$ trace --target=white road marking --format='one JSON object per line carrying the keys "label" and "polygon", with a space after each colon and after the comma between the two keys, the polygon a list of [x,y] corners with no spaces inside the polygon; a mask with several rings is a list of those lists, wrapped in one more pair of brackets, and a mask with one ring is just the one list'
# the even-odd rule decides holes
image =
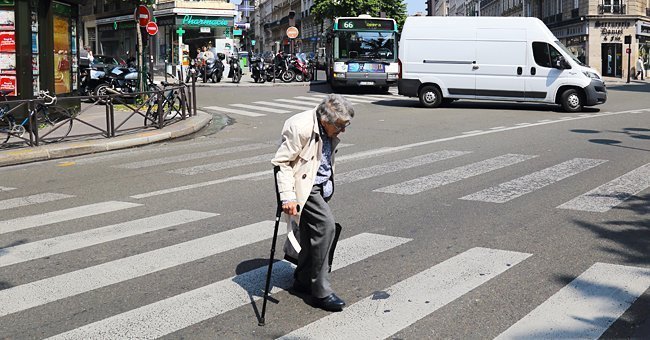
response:
{"label": "white road marking", "polygon": [[518,126],[527,126],[533,124],[531,123],[519,123],[514,125]]}
{"label": "white road marking", "polygon": [[522,162],[537,157],[530,155],[507,154],[498,157],[459,167],[431,175],[418,178],[393,185],[373,190],[373,191],[378,192],[406,195],[413,195],[428,190],[486,173]]}
{"label": "white road marking", "polygon": [[79,158],[73,158],[72,160],[76,165],[87,164],[91,164],[113,159],[130,157],[144,154],[148,155],[155,153],[169,152],[175,150],[190,149],[194,149],[198,147],[214,145],[220,145],[235,142],[240,142],[246,140],[241,138],[230,138],[218,139],[205,137],[203,138],[196,139],[191,142],[174,142],[174,144],[156,144],[157,147],[144,147],[136,149],[122,150],[118,152],[112,152],[96,156]]}
{"label": "white road marking", "polygon": [[630,307],[632,303],[650,287],[650,269],[646,268],[600,263],[596,263],[578,277],[501,334],[495,339],[597,339]]}
{"label": "white road marking", "polygon": [[256,143],[255,144],[251,144],[219,149],[193,153],[188,153],[175,156],[139,161],[114,166],[115,168],[136,169],[181,162],[198,159],[211,157],[228,154],[262,149],[272,147],[272,144]]}
{"label": "white road marking", "polygon": [[373,100],[363,99],[348,95],[344,95],[345,98],[351,102],[356,103],[371,103],[376,100]]}
{"label": "white road marking", "polygon": [[650,163],[638,168],[620,177],[584,194],[573,199],[557,207],[563,209],[597,212],[605,212],[618,205],[640,192],[650,187]]}
{"label": "white road marking", "polygon": [[478,133],[484,131],[482,130],[473,130],[471,131],[464,132],[461,134],[473,134]]}
{"label": "white road marking", "polygon": [[[55,336],[48,339],[115,339],[119,338],[146,339],[158,338],[208,319],[212,318],[256,300],[260,300],[263,295],[267,270],[266,266],[175,296],[107,318]],[[361,261],[410,241],[409,239],[373,234],[361,234],[341,241],[337,247],[337,255],[333,264],[333,271]],[[289,288],[292,283],[294,266],[287,261],[280,261],[273,264],[272,282],[273,286],[271,293],[276,293]]]}
{"label": "white road marking", "polygon": [[0,186],[0,192],[15,190],[17,188],[8,187],[4,187]]}
{"label": "white road marking", "polygon": [[279,113],[281,114],[285,113],[289,113],[290,111],[283,110],[277,109],[269,108],[258,106],[243,104],[229,104],[232,106],[248,109],[261,111],[273,113]]}
{"label": "white road marking", "polygon": [[247,165],[265,162],[270,162],[275,154],[266,154],[254,156],[246,158],[232,160],[214,163],[200,165],[191,167],[183,168],[167,171],[169,173],[175,174],[188,175],[187,176],[212,172]]}
{"label": "white road marking", "polygon": [[235,114],[252,117],[258,117],[265,116],[265,114],[256,113],[252,112],[235,109],[215,106],[211,106],[209,107],[205,107],[205,109],[215,111],[228,113]]}
{"label": "white road marking", "polygon": [[511,268],[532,255],[530,254],[483,248],[473,248],[447,260],[360,301],[346,308],[342,312],[329,314],[325,317],[292,332],[278,339],[385,339],[407,327]]}
{"label": "white road marking", "polygon": [[305,96],[298,96],[293,98],[303,100],[307,103],[315,102],[317,106],[320,102],[321,104],[322,100],[321,98]]}
{"label": "white road marking", "polygon": [[10,220],[0,221],[0,234],[12,232],[56,223],[112,212],[135,207],[142,206],[141,204],[115,201],[108,201],[61,210],[30,216],[18,218]]}
{"label": "white road marking", "polygon": [[[107,286],[177,266],[261,241],[272,237],[274,229],[274,221],[264,221],[166,247],[56,276],[2,290],[0,290],[0,317]],[[279,235],[286,233],[286,225],[279,228]]]}
{"label": "white road marking", "polygon": [[316,103],[308,103],[304,101],[295,100],[289,99],[277,99],[274,101],[278,101],[280,102],[293,104],[305,106],[305,105],[312,104],[311,109],[316,108],[318,104]]}
{"label": "white road marking", "polygon": [[336,183],[349,183],[365,179],[416,167],[472,153],[467,151],[450,151],[444,150],[441,151],[387,163],[365,168],[358,169],[343,173],[337,174],[335,178]]}
{"label": "white road marking", "polygon": [[[313,109],[313,107],[309,106],[304,106],[288,104],[278,103],[274,102],[260,101],[256,101],[255,104],[265,105],[278,107],[292,109],[296,110],[305,111]],[[302,104],[305,105],[309,105],[306,103]]]}
{"label": "white road marking", "polygon": [[75,197],[76,196],[71,195],[52,193],[43,193],[29,196],[9,199],[0,201],[0,210],[5,210],[20,207],[36,204],[49,202],[63,199]]}
{"label": "white road marking", "polygon": [[499,127],[493,127],[489,129],[491,130],[499,130],[505,128],[505,126],[497,126]]}
{"label": "white road marking", "polygon": [[595,167],[606,162],[606,160],[576,158],[556,165],[499,185],[460,198],[460,199],[495,203],[504,203],[552,184]]}
{"label": "white road marking", "polygon": [[0,256],[0,267],[2,267],[83,248],[115,240],[146,233],[217,216],[218,214],[187,210],[177,211],[127,222],[57,237],[19,245],[2,249],[2,256]]}

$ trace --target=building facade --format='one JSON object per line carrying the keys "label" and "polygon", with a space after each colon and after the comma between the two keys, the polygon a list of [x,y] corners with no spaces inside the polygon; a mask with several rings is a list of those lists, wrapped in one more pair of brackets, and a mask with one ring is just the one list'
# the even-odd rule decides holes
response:
{"label": "building facade", "polygon": [[[473,3],[456,0],[428,0],[429,15],[471,15],[494,16],[533,16],[541,19],[559,40],[583,62],[598,70],[603,76],[620,77],[627,76],[629,54],[631,76],[636,73],[636,61],[640,56],[643,60],[646,73],[650,68],[650,0],[555,0],[551,1],[533,0],[482,0],[476,11],[466,9]],[[630,40],[626,42],[626,35]]]}

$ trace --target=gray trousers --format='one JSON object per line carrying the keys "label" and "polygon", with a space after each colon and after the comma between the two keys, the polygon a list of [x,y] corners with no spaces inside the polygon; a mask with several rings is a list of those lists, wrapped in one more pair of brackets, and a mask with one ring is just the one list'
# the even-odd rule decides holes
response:
{"label": "gray trousers", "polygon": [[298,285],[310,287],[312,296],[318,298],[323,298],[333,293],[329,281],[329,254],[335,235],[335,221],[330,208],[328,204],[322,195],[322,187],[315,184],[305,205],[302,209],[300,223],[300,244],[302,249],[299,254],[297,267],[294,273],[294,277]]}

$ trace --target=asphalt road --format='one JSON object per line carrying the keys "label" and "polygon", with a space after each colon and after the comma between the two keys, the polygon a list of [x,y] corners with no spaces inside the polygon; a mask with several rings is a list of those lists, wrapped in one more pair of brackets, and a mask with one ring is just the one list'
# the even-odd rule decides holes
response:
{"label": "asphalt road", "polygon": [[[275,150],[284,120],[329,92],[327,86],[260,88],[198,88],[198,106],[209,112],[219,113],[229,125],[210,127],[192,138],[140,148],[0,169],[0,338],[19,339],[54,338],[91,339],[145,338],[192,339],[310,338],[478,339],[507,338],[650,338],[650,134],[650,84],[611,87],[608,103],[578,114],[568,114],[551,105],[459,101],[440,109],[421,109],[416,99],[370,92],[346,94],[355,102],[356,117],[343,135],[337,158],[337,189],[331,204],[338,221],[344,226],[332,277],[333,289],[350,305],[341,313],[331,314],[311,307],[303,298],[283,291],[291,285],[291,268],[286,262],[275,262],[275,287],[264,327],[257,326],[275,209],[270,159]],[[282,235],[275,258],[282,258]]]}

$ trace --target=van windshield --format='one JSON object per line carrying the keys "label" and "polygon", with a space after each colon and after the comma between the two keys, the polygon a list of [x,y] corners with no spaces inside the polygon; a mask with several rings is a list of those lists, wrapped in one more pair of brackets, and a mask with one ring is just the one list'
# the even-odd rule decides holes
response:
{"label": "van windshield", "polygon": [[577,56],[576,56],[565,46],[559,41],[555,41],[555,43],[558,47],[574,60],[577,64],[583,66],[587,66],[579,60]]}
{"label": "van windshield", "polygon": [[382,61],[390,62],[394,62],[396,57],[395,32],[358,32],[338,32],[334,41],[334,58],[338,60]]}

